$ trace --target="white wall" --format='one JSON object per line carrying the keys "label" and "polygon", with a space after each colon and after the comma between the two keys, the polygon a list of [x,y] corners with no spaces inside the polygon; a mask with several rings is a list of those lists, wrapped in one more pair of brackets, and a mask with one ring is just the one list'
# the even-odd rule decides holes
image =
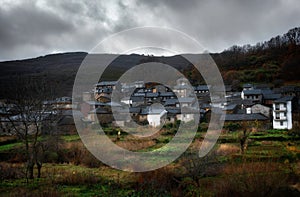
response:
{"label": "white wall", "polygon": [[[292,108],[291,101],[287,101],[286,103],[286,107],[285,108],[283,103],[279,103],[280,111],[276,111],[275,108],[276,104],[274,102],[273,107],[273,128],[276,129],[292,129]],[[276,114],[278,114],[279,112],[279,119],[276,119]],[[286,116],[284,116],[284,113],[286,113]],[[281,124],[282,121],[282,126]]]}
{"label": "white wall", "polygon": [[160,126],[160,114],[148,114],[147,119],[149,123],[150,126],[155,127]]}
{"label": "white wall", "polygon": [[185,122],[189,122],[193,120],[194,120],[194,114],[177,114],[176,116],[178,120]]}
{"label": "white wall", "polygon": [[157,127],[161,125],[161,121],[162,117],[168,112],[165,110],[163,111],[159,114],[149,114],[147,115],[147,119],[149,123],[149,125],[153,127]]}

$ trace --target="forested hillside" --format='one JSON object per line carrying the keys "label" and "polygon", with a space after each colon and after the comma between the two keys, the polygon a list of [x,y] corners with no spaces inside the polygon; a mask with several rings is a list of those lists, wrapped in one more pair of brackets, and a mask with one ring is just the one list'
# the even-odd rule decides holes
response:
{"label": "forested hillside", "polygon": [[[225,83],[239,85],[246,82],[259,83],[271,83],[275,85],[288,84],[300,84],[300,27],[289,30],[286,34],[272,38],[268,41],[262,42],[255,45],[233,46],[220,53],[213,53],[211,55],[217,64],[223,76]],[[78,69],[81,63],[87,54],[83,52],[75,52],[73,53],[67,53],[47,55],[41,57],[23,60],[0,62],[0,69],[1,67],[0,78],[1,90],[5,89],[13,84],[18,77],[29,77],[39,81],[42,79],[50,84],[59,86],[58,96],[71,95],[74,80]],[[193,84],[203,83],[201,75],[195,71],[185,59],[178,55],[170,57],[163,57],[147,56],[135,54],[129,55],[121,55],[110,64],[108,72],[102,79],[109,80],[116,80],[127,70],[133,66],[142,63],[154,61],[168,64],[178,69],[187,75]],[[0,98],[6,97],[0,90]]]}
{"label": "forested hillside", "polygon": [[272,83],[280,80],[286,83],[296,83],[300,81],[300,28],[298,27],[288,31],[286,34],[272,38],[268,41],[258,43],[254,46],[247,45],[241,46],[233,46],[219,54],[211,54],[222,71],[223,75],[225,81],[230,82],[234,80],[238,80],[242,82],[259,82]]}

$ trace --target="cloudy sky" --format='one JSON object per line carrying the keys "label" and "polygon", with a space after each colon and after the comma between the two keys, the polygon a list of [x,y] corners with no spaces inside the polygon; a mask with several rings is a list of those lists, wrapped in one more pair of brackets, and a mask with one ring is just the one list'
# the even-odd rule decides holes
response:
{"label": "cloudy sky", "polygon": [[131,28],[143,26],[155,26],[173,28],[183,32],[198,40],[207,51],[214,52],[219,52],[233,45],[254,44],[260,41],[264,41],[274,36],[285,33],[290,29],[300,25],[300,2],[296,0],[224,0],[189,0],[185,1],[179,0],[137,0],[95,1],[85,0],[81,1],[73,0],[0,0],[0,61],[40,56],[51,53],[78,51],[89,51],[97,45],[100,41],[114,33]]}

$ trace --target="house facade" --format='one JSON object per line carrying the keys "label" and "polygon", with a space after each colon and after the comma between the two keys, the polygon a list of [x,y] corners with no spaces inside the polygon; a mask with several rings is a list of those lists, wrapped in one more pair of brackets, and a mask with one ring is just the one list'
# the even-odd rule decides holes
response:
{"label": "house facade", "polygon": [[274,101],[273,106],[273,128],[276,129],[292,129],[293,125],[292,120],[292,104],[293,96],[287,96],[280,99]]}

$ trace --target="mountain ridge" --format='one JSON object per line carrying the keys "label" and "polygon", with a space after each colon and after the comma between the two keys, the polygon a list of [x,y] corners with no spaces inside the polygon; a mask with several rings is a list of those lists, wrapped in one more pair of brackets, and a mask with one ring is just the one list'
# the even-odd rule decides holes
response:
{"label": "mountain ridge", "polygon": [[[272,38],[268,41],[258,43],[253,46],[249,45],[239,46],[234,45],[220,53],[209,53],[217,64],[226,84],[251,82],[258,83],[272,83],[276,80],[281,80],[281,83],[299,83],[300,79],[300,71],[299,67],[300,63],[300,28],[296,27],[288,31],[286,34]],[[61,91],[56,96],[71,95],[74,80],[78,69],[84,59],[88,53],[84,52],[67,52],[65,53],[51,54],[29,59],[19,60],[15,60],[0,62],[1,71],[0,75],[1,89],[7,88],[14,82],[17,77],[29,77],[38,80],[45,78],[48,84],[58,83]],[[102,79],[107,80],[116,80],[128,69],[138,64],[154,61],[171,65],[182,72],[195,84],[204,82],[201,76],[195,69],[191,68],[189,62],[179,55],[165,57],[163,56],[157,56],[133,54],[127,55],[123,54],[118,56],[111,64],[106,72],[107,76]],[[0,93],[0,97],[6,97]]]}

